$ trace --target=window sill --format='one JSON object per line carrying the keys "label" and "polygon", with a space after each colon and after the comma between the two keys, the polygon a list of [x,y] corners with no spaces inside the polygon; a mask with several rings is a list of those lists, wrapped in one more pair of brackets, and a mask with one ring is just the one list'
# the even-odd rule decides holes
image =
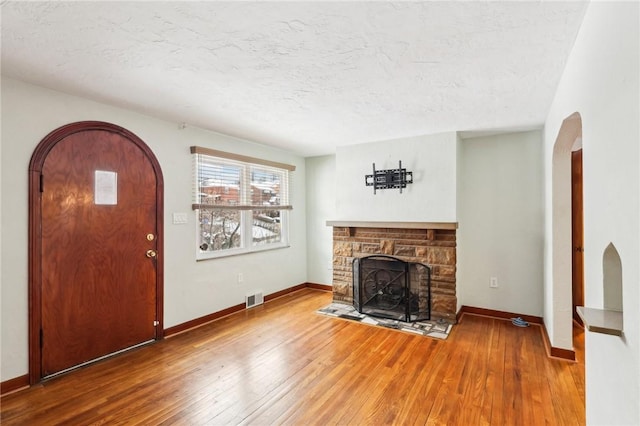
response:
{"label": "window sill", "polygon": [[198,262],[202,261],[225,258],[235,256],[251,254],[255,253],[259,253],[267,251],[289,248],[291,245],[283,243],[281,244],[272,244],[268,246],[263,246],[253,247],[250,249],[245,249],[227,250],[219,252],[215,252],[207,255],[197,254],[196,259]]}
{"label": "window sill", "polygon": [[579,306],[575,309],[584,323],[587,330],[594,332],[618,336],[622,336],[623,324],[623,312],[583,307]]}

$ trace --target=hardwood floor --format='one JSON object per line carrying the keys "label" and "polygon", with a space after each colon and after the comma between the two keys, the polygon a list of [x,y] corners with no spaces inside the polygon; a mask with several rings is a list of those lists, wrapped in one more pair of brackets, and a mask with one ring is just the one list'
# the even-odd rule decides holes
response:
{"label": "hardwood floor", "polygon": [[[551,359],[546,356],[539,327],[517,328],[507,321],[465,314],[446,342],[319,315],[315,311],[331,302],[331,293],[305,289],[248,311],[244,311],[165,340],[80,369],[37,386],[2,397],[1,425],[102,424],[186,425],[269,424],[329,424],[532,425],[580,425],[585,423],[584,390],[584,357],[579,347],[577,363]],[[579,334],[578,343],[585,337]]]}

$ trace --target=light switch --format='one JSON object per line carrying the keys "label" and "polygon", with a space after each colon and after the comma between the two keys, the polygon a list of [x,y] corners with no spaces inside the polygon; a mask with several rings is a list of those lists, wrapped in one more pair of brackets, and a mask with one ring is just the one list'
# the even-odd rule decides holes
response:
{"label": "light switch", "polygon": [[188,217],[187,213],[173,213],[173,224],[184,224],[188,223]]}

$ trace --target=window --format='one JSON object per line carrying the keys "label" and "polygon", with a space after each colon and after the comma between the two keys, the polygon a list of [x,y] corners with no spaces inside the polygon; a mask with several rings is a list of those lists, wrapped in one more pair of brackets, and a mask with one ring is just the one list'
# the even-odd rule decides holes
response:
{"label": "window", "polygon": [[194,170],[193,208],[196,212],[197,240],[197,259],[205,259],[288,246],[288,212],[292,208],[289,202],[289,173],[295,170],[294,166],[198,147],[192,147]]}

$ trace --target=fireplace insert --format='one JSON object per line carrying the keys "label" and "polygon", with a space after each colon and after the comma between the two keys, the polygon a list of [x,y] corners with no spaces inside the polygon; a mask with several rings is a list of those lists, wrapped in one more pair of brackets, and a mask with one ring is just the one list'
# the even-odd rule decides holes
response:
{"label": "fireplace insert", "polygon": [[383,255],[375,255],[353,259],[353,299],[354,307],[361,313],[373,316],[408,322],[426,320],[430,319],[431,305],[431,291],[430,287],[431,275],[430,267],[421,263],[407,262],[391,256]]}

